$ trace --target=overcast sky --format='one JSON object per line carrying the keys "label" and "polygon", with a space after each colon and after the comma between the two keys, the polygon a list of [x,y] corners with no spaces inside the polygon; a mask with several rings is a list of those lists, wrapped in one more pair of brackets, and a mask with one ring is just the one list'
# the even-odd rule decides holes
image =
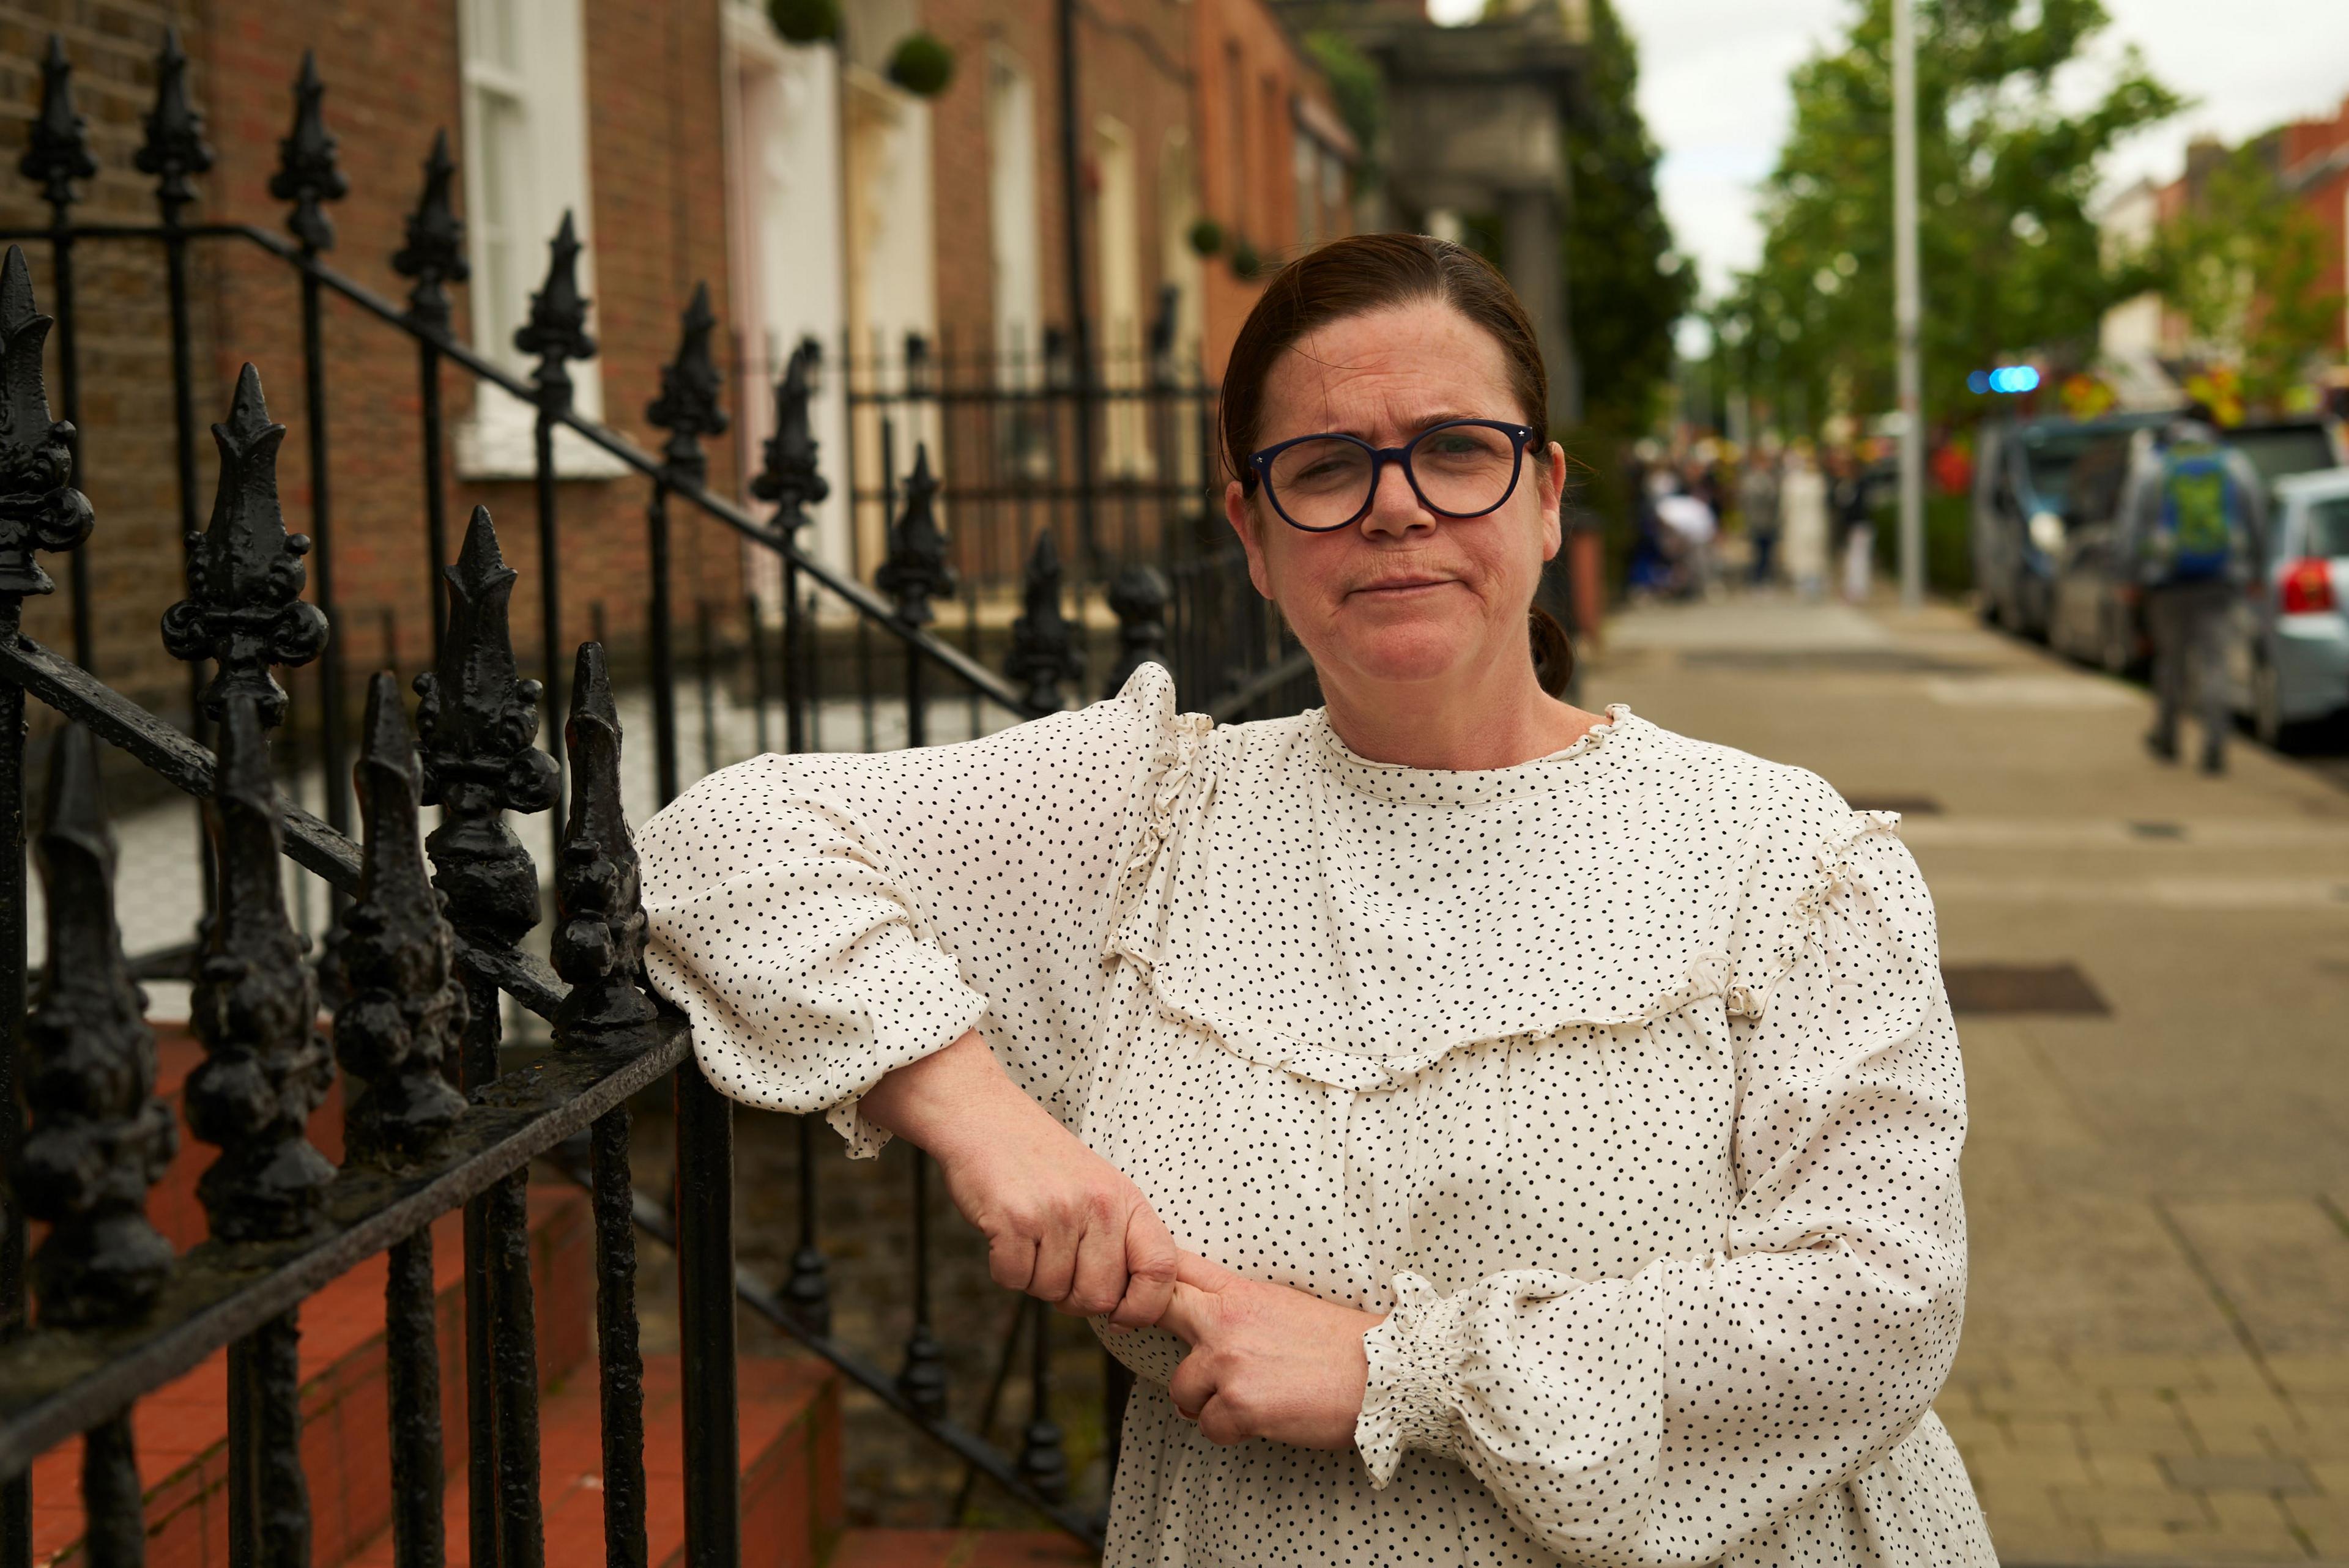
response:
{"label": "overcast sky", "polygon": [[[1665,155],[1660,176],[1665,206],[1680,247],[1698,259],[1709,291],[1719,289],[1731,272],[1752,265],[1759,246],[1753,191],[1772,167],[1792,110],[1786,83],[1791,67],[1842,29],[1857,0],[1613,0],[1641,51],[1640,107]],[[2197,101],[2182,116],[2128,142],[2106,171],[2113,189],[2145,174],[2166,180],[2176,173],[2189,137],[2205,131],[2233,139],[2288,119],[2330,113],[2349,91],[2349,0],[2106,0],[2115,24],[2098,42],[2096,55],[2061,84],[2075,98],[2086,98],[2126,43],[2139,46],[2158,78]],[[1430,0],[1438,20],[1464,20],[1482,10],[1482,0]]]}

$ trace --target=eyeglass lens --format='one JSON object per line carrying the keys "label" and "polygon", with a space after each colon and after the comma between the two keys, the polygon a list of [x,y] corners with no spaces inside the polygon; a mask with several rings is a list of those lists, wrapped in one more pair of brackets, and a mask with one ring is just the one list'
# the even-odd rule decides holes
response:
{"label": "eyeglass lens", "polygon": [[[1483,425],[1443,426],[1425,433],[1409,449],[1408,468],[1424,503],[1438,513],[1473,517],[1490,511],[1505,499],[1515,478],[1518,459],[1516,445],[1507,432]],[[1370,448],[1346,438],[1324,437],[1295,443],[1273,456],[1266,476],[1276,503],[1292,522],[1308,529],[1340,527],[1363,513],[1371,500],[1375,463]]]}

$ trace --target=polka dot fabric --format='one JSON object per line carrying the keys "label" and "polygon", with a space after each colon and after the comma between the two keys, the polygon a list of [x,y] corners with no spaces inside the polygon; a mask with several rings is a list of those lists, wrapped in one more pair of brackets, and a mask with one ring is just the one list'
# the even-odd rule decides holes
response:
{"label": "polka dot fabric", "polygon": [[1958,1043],[1940,984],[1930,898],[1889,817],[1855,813],[1816,776],[1670,734],[1619,709],[1568,751],[1513,769],[1452,774],[1378,765],[1350,753],[1321,715],[1220,728],[1176,712],[1164,672],[1146,665],[1116,699],[965,745],[863,757],[763,758],[704,779],[642,833],[654,984],[687,1011],[712,1079],[748,1103],[830,1115],[858,1153],[883,1142],[854,1104],[882,1075],[978,1027],[1019,1082],[1144,1190],[1180,1243],[1240,1271],[1390,1316],[1367,1337],[1371,1378],[1351,1454],[1206,1442],[1164,1394],[1183,1346],[1160,1330],[1103,1335],[1139,1376],[1112,1509],[1111,1564],[1994,1563],[1961,1460],[1930,1408],[1958,1344],[1966,1262],[1957,1163],[1966,1125]]}

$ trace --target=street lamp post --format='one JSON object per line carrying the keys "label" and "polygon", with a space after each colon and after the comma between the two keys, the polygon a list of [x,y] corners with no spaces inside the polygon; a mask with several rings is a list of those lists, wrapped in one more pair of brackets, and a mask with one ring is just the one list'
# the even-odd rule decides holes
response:
{"label": "street lamp post", "polygon": [[1923,583],[1923,436],[1920,343],[1921,313],[1919,244],[1916,50],[1914,0],[1892,0],[1894,221],[1898,397],[1900,414],[1899,500],[1900,602],[1906,610],[1921,603]]}

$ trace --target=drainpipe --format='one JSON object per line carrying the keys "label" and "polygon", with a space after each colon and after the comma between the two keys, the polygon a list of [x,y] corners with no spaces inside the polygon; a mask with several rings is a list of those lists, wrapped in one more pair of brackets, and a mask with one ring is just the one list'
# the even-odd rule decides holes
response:
{"label": "drainpipe", "polygon": [[1081,547],[1082,574],[1098,582],[1105,575],[1099,553],[1094,507],[1096,454],[1093,444],[1093,360],[1085,279],[1082,218],[1083,194],[1077,54],[1078,0],[1058,0],[1058,22],[1061,108],[1061,152],[1064,212],[1064,263],[1067,281],[1070,338],[1072,360],[1077,526]]}

